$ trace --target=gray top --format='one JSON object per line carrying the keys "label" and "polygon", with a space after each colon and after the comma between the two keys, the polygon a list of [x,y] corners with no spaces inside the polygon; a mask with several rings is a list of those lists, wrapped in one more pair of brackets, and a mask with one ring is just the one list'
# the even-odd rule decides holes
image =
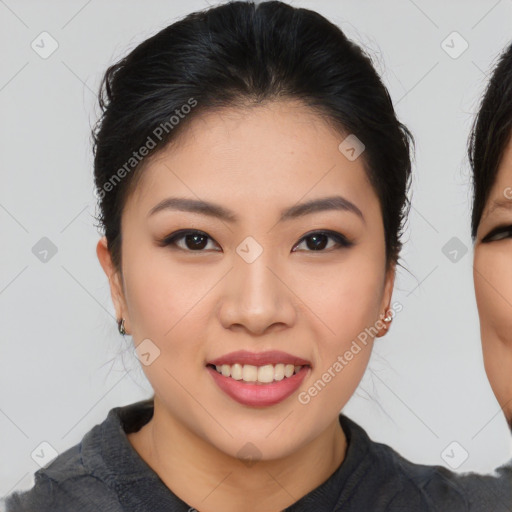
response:
{"label": "gray top", "polygon": [[[455,474],[440,466],[417,465],[406,460],[388,446],[372,441],[363,429],[341,413],[338,419],[346,435],[348,444],[345,459],[335,472],[322,484],[301,498],[283,512],[313,511],[318,512],[402,512],[447,511],[512,512],[512,462],[498,469],[495,475]],[[175,495],[137,453],[128,440],[126,434],[140,429],[153,416],[153,400],[149,399],[110,410],[106,419],[91,429],[78,444],[63,452],[48,465],[35,473],[35,483],[31,490],[13,493],[0,503],[0,512],[156,512],[191,512],[195,510]]]}

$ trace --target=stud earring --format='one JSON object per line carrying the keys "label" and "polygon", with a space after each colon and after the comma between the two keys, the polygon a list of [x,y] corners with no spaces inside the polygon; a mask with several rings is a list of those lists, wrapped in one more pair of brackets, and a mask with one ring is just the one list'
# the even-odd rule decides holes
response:
{"label": "stud earring", "polygon": [[391,316],[390,315],[388,310],[387,315],[384,319],[383,319],[385,323],[386,321],[385,327],[386,329],[390,327],[389,326],[388,323],[391,322],[391,321],[393,317]]}
{"label": "stud earring", "polygon": [[126,333],[125,327],[124,324],[124,318],[122,318],[122,319],[118,321],[118,329],[120,334],[124,336]]}

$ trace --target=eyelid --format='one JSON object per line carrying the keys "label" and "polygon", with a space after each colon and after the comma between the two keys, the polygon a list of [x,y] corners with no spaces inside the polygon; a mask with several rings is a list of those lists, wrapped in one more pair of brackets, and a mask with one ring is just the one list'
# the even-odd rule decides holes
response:
{"label": "eyelid", "polygon": [[[317,251],[311,250],[305,252],[317,253],[330,252],[337,249],[348,248],[354,245],[354,242],[350,240],[344,235],[338,232],[326,229],[316,229],[304,234],[293,247],[294,248],[301,244],[308,238],[315,235],[324,235],[326,236],[335,242],[336,246],[326,250],[319,250]],[[190,234],[200,235],[205,237],[219,245],[212,237],[205,232],[197,229],[184,229],[178,230],[157,241],[159,246],[165,247],[172,246],[174,248],[182,250],[186,252],[193,252],[197,253],[206,252],[205,250],[199,250],[195,251],[181,248],[176,245],[176,241],[181,239]]]}
{"label": "eyelid", "polygon": [[330,238],[336,242],[337,246],[328,250],[314,251],[305,251],[314,253],[317,252],[329,252],[334,249],[341,248],[348,248],[354,245],[354,242],[350,240],[344,235],[340,233],[331,230],[325,229],[316,229],[318,230],[313,230],[303,235],[299,241],[294,247],[301,244],[305,239],[314,235],[325,235]]}
{"label": "eyelid", "polygon": [[[503,225],[495,227],[484,236],[481,241],[482,243],[486,243],[494,241],[498,241],[496,240],[491,240],[494,236],[508,232],[512,233],[512,225],[508,224],[510,225]],[[500,240],[507,238],[507,236],[497,239]]]}
{"label": "eyelid", "polygon": [[158,245],[166,247],[167,246],[173,246],[177,249],[180,249],[186,252],[205,252],[204,250],[198,251],[194,251],[190,250],[182,249],[176,245],[176,241],[181,239],[188,235],[200,235],[205,237],[212,241],[216,244],[219,245],[212,237],[205,232],[200,230],[190,228],[188,229],[184,228],[176,231],[166,236],[162,239],[158,241]]}

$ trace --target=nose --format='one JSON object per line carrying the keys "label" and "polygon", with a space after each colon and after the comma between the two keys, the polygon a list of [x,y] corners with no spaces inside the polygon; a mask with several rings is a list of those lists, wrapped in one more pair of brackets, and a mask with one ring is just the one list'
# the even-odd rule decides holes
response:
{"label": "nose", "polygon": [[254,261],[248,262],[237,254],[235,256],[233,267],[226,278],[218,314],[224,328],[232,330],[245,330],[253,335],[261,335],[273,330],[281,330],[291,326],[295,321],[297,312],[294,303],[294,295],[287,284],[286,277],[274,260],[270,259],[270,251],[263,251]]}

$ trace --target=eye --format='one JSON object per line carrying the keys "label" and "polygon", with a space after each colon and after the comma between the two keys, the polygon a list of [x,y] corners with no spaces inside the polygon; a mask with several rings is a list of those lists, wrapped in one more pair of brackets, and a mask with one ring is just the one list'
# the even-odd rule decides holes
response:
{"label": "eye", "polygon": [[[318,231],[307,234],[303,237],[295,247],[299,247],[302,243],[306,243],[307,252],[331,252],[325,251],[326,247],[331,250],[339,248],[347,248],[353,245],[346,237],[339,233],[331,231]],[[203,232],[195,230],[180,230],[170,235],[159,242],[159,246],[173,246],[189,252],[206,252],[203,250],[208,244],[208,240],[214,240]],[[329,248],[328,244],[328,239],[334,242]]]}
{"label": "eye", "polygon": [[482,238],[482,243],[492,242],[493,241],[497,241],[512,237],[512,224],[507,226],[500,226],[495,228],[489,232],[486,236]]}
{"label": "eye", "polygon": [[202,250],[207,246],[207,241],[208,239],[213,241],[206,233],[195,230],[180,230],[170,235],[160,242],[160,246],[174,246],[180,249],[191,252],[206,252]]}
{"label": "eye", "polygon": [[[326,240],[334,241],[334,246],[328,248],[332,250],[351,247],[354,244],[348,240],[345,236],[339,233],[331,231],[315,231],[304,236],[296,247],[300,246],[301,244],[305,242],[309,252],[315,251],[318,252],[331,252],[323,250],[326,248]],[[310,243],[307,243],[309,239]]]}

